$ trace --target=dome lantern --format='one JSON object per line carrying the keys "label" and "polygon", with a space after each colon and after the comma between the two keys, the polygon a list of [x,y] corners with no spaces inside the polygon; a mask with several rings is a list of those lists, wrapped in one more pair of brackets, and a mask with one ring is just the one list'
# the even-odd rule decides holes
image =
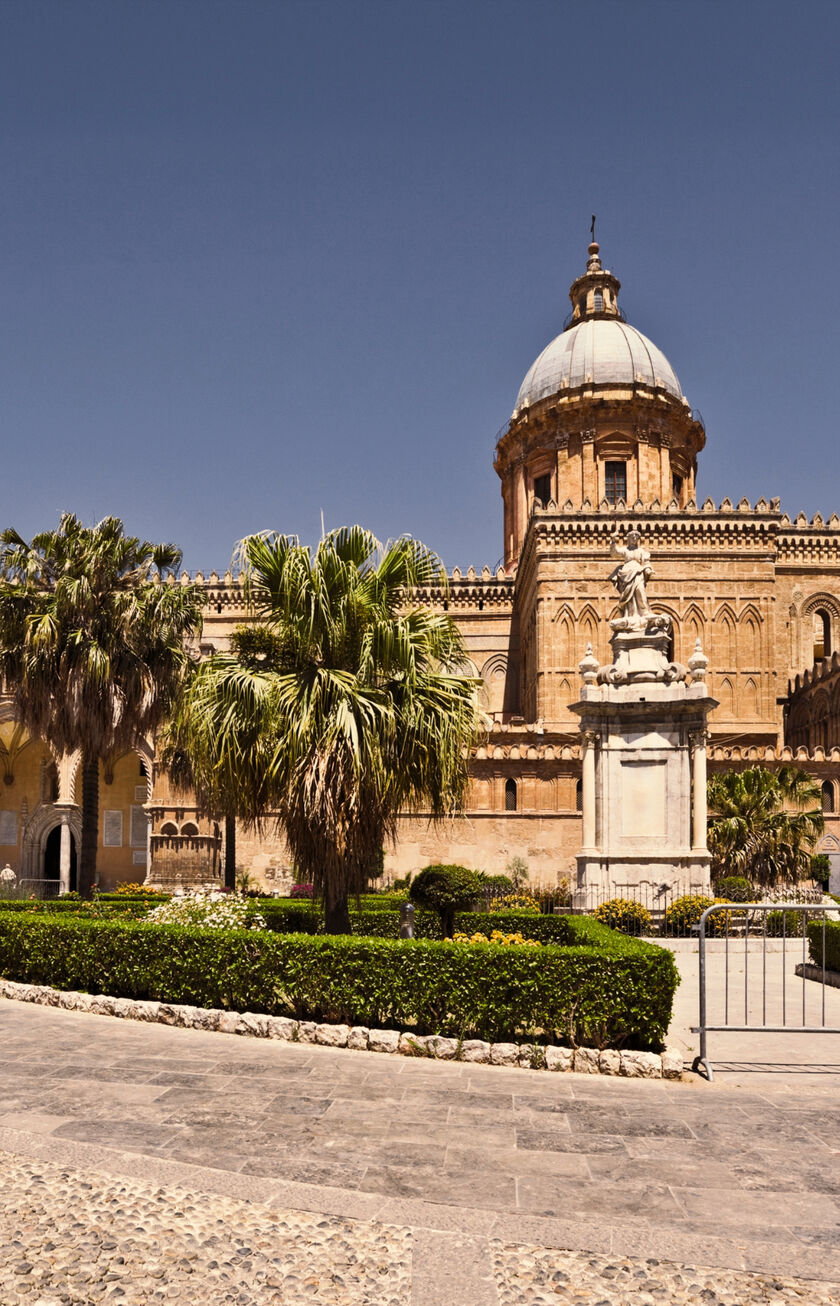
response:
{"label": "dome lantern", "polygon": [[598,243],[593,240],[588,247],[587,271],[572,283],[569,292],[569,297],[572,304],[572,315],[564,330],[570,330],[583,321],[593,319],[616,318],[623,320],[623,315],[618,306],[618,294],[622,283],[609,271],[602,268]]}

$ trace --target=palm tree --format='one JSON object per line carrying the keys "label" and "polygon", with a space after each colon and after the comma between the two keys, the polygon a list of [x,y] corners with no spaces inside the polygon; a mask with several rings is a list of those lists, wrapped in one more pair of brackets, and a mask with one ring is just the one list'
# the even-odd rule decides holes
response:
{"label": "palm tree", "polygon": [[[261,792],[246,798],[247,786],[253,773],[243,757],[236,759],[226,752],[224,737],[216,732],[214,719],[206,704],[207,694],[215,695],[217,674],[227,675],[231,666],[237,663],[246,671],[259,672],[274,661],[275,639],[264,626],[239,626],[233,631],[229,641],[233,659],[216,655],[194,668],[162,737],[158,755],[176,792],[192,794],[205,814],[224,823],[224,884],[230,891],[236,888],[236,819],[252,823],[252,814],[265,799]],[[250,755],[259,742],[253,730],[261,724],[252,720],[250,733],[241,721],[237,725],[238,739],[244,753]]]}
{"label": "palm tree", "polygon": [[260,625],[234,638],[231,653],[215,655],[197,669],[184,702],[178,728],[198,771],[224,793],[237,792],[237,812],[248,824],[260,826],[270,812],[282,827],[298,874],[312,883],[324,903],[326,930],[349,933],[349,896],[365,890],[384,841],[394,836],[399,812],[422,807],[435,822],[461,807],[468,783],[467,756],[483,722],[477,699],[478,681],[468,673],[464,644],[449,616],[411,604],[411,592],[433,585],[445,588],[447,576],[438,558],[419,542],[406,537],[382,546],[370,532],[353,526],[326,534],[313,553],[295,538],[271,533],[247,537],[239,548],[246,597]]}
{"label": "palm tree", "polygon": [[184,642],[200,630],[204,594],[198,586],[162,583],[180,564],[181,553],[171,544],[154,544],[125,535],[122,521],[112,516],[89,528],[71,514],[62,515],[58,529],[37,535],[29,544],[12,528],[0,533],[0,671],[14,699],[18,719],[32,735],[46,741],[58,755],[80,752],[82,777],[82,835],[78,887],[83,898],[91,895],[95,879],[99,817],[99,765],[112,750],[131,748],[139,738],[152,734],[173,707],[190,662]]}
{"label": "palm tree", "polygon": [[771,887],[781,880],[795,881],[809,873],[811,848],[824,830],[820,786],[805,771],[787,764],[774,772],[759,766],[712,776],[708,784],[708,801],[711,818],[708,831],[708,844],[712,857],[712,876],[735,873],[745,875],[759,885]]}

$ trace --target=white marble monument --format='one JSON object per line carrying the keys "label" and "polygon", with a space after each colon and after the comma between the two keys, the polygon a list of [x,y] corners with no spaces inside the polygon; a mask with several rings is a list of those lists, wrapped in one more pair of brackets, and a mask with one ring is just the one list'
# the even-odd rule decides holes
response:
{"label": "white marble monument", "polygon": [[671,619],[650,609],[645,588],[653,568],[637,532],[630,531],[624,548],[614,538],[611,553],[622,560],[609,577],[618,591],[620,615],[611,622],[613,663],[600,667],[589,646],[580,666],[583,684],[579,701],[570,708],[579,716],[583,750],[582,791],[583,837],[577,860],[576,906],[589,907],[607,897],[640,896],[652,903],[678,889],[708,892],[710,859],[706,844],[706,734],[708,713],[716,706],[705,685],[707,661],[698,641],[687,668],[670,660]]}

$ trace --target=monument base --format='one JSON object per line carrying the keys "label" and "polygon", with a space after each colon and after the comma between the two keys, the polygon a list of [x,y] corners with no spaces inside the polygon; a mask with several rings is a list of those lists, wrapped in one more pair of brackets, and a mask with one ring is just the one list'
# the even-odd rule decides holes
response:
{"label": "monument base", "polygon": [[583,846],[578,856],[573,906],[588,911],[609,898],[629,898],[655,911],[686,893],[710,893],[710,858],[706,845],[706,733],[708,712],[716,705],[704,685],[706,660],[698,646],[686,667],[672,660],[671,620],[663,613],[636,620],[620,618],[612,623],[613,664],[600,668],[590,649],[580,665],[584,681],[580,701],[570,707],[579,716],[583,747]]}

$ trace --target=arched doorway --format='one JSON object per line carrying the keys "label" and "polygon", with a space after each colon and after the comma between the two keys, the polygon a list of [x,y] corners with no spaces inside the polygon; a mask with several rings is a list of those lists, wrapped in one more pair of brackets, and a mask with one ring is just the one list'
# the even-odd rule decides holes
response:
{"label": "arched doorway", "polygon": [[[44,847],[43,874],[44,879],[59,881],[60,874],[61,824],[54,827],[48,834]],[[75,836],[70,831],[71,848],[69,889],[74,892],[77,888],[77,865]]]}

